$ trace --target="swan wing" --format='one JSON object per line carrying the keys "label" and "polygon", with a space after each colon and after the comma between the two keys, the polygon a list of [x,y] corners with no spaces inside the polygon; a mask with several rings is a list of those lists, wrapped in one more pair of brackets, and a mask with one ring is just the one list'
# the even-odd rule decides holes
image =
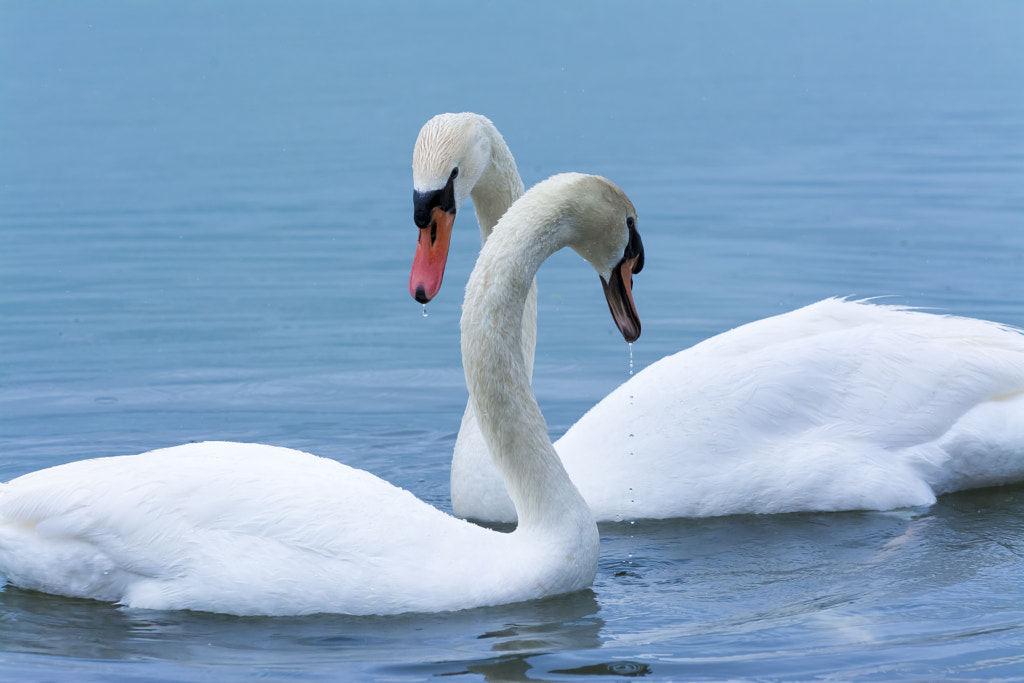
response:
{"label": "swan wing", "polygon": [[[425,609],[452,596],[429,591],[434,576],[452,576],[451,568],[430,566],[438,554],[489,543],[489,531],[461,522],[367,472],[295,450],[255,444],[206,442],[153,451],[139,455],[85,460],[27,474],[0,488],[0,572],[16,585],[59,594],[119,602],[134,607],[177,608],[259,614],[329,611],[379,613],[407,608],[396,602],[403,593],[423,596]],[[426,584],[424,592],[407,589],[418,582]],[[444,537],[447,548],[437,548],[436,539]]]}
{"label": "swan wing", "polygon": [[829,299],[793,312],[745,325],[658,361],[607,396],[570,429],[556,445],[568,471],[600,519],[685,516],[805,510],[880,509],[931,503],[938,492],[1024,479],[1024,392],[1024,336],[1015,330],[983,321],[930,314],[863,302]]}

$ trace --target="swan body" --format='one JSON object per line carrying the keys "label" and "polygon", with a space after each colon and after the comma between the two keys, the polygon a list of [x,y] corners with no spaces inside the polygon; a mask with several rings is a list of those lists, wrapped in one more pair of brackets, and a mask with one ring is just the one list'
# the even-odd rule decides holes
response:
{"label": "swan body", "polygon": [[600,519],[879,509],[932,504],[939,493],[1024,480],[1024,337],[1016,331],[983,321],[937,315],[868,303],[829,299],[782,315],[747,324],[655,362],[605,397],[555,443],[569,474]]}
{"label": "swan body", "polygon": [[[444,611],[519,601],[586,588],[596,573],[599,541],[594,517],[559,463],[531,389],[518,335],[525,297],[539,264],[558,247],[574,245],[607,280],[631,242],[621,216],[634,212],[627,198],[608,181],[589,176],[554,177],[523,198],[518,212],[509,211],[509,229],[484,252],[468,286],[463,325],[467,379],[472,401],[491,417],[480,423],[522,521],[513,533],[501,533],[454,518],[367,472],[295,450],[264,445],[217,442],[189,444],[135,455],[85,460],[34,472],[0,485],[0,576],[20,587],[64,595],[110,601],[137,608],[199,610],[245,615],[287,615],[327,612],[366,614]],[[640,332],[627,320],[617,322],[629,338]]]}
{"label": "swan body", "polygon": [[[162,449],[138,455],[84,460],[24,475],[0,488],[0,572],[14,585],[51,593],[116,602],[135,608],[187,609],[247,615],[340,612],[360,614],[454,609],[449,580],[476,587],[481,604],[503,601],[501,584],[480,585],[496,576],[472,560],[501,555],[499,540],[519,546],[515,552],[531,552],[529,544],[510,536],[498,540],[481,528],[463,524],[369,473],[295,450],[255,444],[208,442]],[[518,578],[505,576],[525,596],[533,579],[524,573]],[[438,549],[462,554],[464,561],[453,562]]]}
{"label": "swan body", "polygon": [[[554,444],[559,456],[598,521],[781,512],[886,509],[929,504],[944,492],[1024,480],[1024,336],[1018,330],[981,320],[937,315],[864,301],[828,299],[788,313],[748,324],[662,359],[641,371],[594,406]],[[427,122],[414,148],[414,182],[419,203],[480,147],[501,149],[487,156],[502,169],[481,171],[479,159],[454,178],[455,198],[471,195],[485,242],[492,226],[486,220],[504,210],[500,197],[514,197],[518,182],[506,180],[516,172],[512,155],[491,122],[477,114],[443,114]],[[490,461],[470,405],[465,414],[454,451],[451,475],[452,505],[457,516],[492,522],[515,521],[516,513]],[[537,316],[526,314],[522,319],[523,340],[535,340]]]}

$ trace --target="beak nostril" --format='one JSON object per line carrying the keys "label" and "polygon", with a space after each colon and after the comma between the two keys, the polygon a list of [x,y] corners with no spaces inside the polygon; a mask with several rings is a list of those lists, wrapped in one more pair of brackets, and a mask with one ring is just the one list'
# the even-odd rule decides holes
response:
{"label": "beak nostril", "polygon": [[437,239],[437,225],[436,221],[432,221],[430,225],[430,243],[433,247]]}

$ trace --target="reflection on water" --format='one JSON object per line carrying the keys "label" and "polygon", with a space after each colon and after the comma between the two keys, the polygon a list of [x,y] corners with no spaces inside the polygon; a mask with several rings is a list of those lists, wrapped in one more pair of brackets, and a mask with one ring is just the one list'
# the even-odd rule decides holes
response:
{"label": "reflection on water", "polygon": [[[244,618],[195,612],[122,609],[106,603],[66,598],[8,587],[0,593],[0,638],[6,652],[57,658],[130,661],[157,660],[185,666],[236,667],[240,670],[301,671],[325,669],[344,661],[370,663],[383,671],[407,669],[406,662],[428,662],[430,669],[449,671],[460,666],[475,667],[477,659],[508,661],[508,653],[523,661],[535,653],[586,650],[601,647],[600,632],[604,624],[594,592],[588,591],[515,605],[438,614],[356,618],[337,615],[319,615],[297,618]],[[449,659],[457,652],[472,659],[460,664]],[[48,632],[51,637],[40,639],[39,632]],[[419,664],[412,669],[425,672]]]}
{"label": "reflection on water", "polygon": [[161,661],[181,675],[195,667],[223,669],[226,679],[241,671],[326,677],[339,666],[373,676],[419,679],[473,673],[487,680],[538,680],[545,676],[665,676],[754,677],[773,669],[814,678],[840,667],[852,677],[892,676],[937,669],[966,672],[977,666],[994,675],[1024,663],[1018,645],[1024,631],[1014,606],[1021,596],[1019,572],[1024,565],[1024,486],[950,494],[929,509],[880,512],[733,517],[697,520],[642,521],[602,526],[602,561],[595,590],[528,603],[445,614],[358,618],[330,615],[290,618],[240,618],[202,613],[135,610],[9,588],[0,593],[0,641],[15,663],[34,661],[20,656],[128,662]]}
{"label": "reflection on water", "polygon": [[[631,350],[635,369],[726,329],[831,296],[890,296],[893,302],[1024,325],[1024,147],[1024,4],[1019,2],[625,3],[616,2],[476,3],[442,0],[433,13],[388,3],[265,2],[213,3],[4,0],[0,13],[0,480],[78,458],[131,453],[203,439],[254,441],[295,447],[365,468],[447,510],[449,461],[466,396],[459,353],[460,294],[480,244],[469,205],[457,220],[444,290],[424,315],[406,291],[412,244],[410,153],[421,124],[439,112],[469,110],[491,116],[511,146],[526,184],[568,170],[605,174],[636,202],[648,260],[635,288],[645,334]],[[357,619],[324,615],[296,619],[245,619],[201,614],[134,611],[7,588],[0,590],[0,680],[355,680],[792,679],[1015,679],[1024,668],[1024,487],[945,495],[931,508],[890,512],[642,522],[603,526],[601,567],[592,593],[454,614]],[[631,354],[611,328],[592,272],[573,254],[558,254],[540,274],[538,348],[534,388],[555,437],[628,376]]]}
{"label": "reflection on water", "polygon": [[[603,529],[605,554],[596,591],[605,597],[619,581],[629,586],[618,590],[624,604],[614,606],[602,597],[603,609],[626,608],[632,598],[645,604],[643,624],[616,634],[606,627],[605,637],[626,653],[658,643],[676,652],[669,671],[676,675],[755,676],[768,669],[783,668],[795,675],[815,676],[842,669],[851,679],[874,671],[882,677],[914,672],[992,667],[992,675],[1012,671],[1024,661],[1017,645],[1024,634],[1016,608],[1023,594],[1018,573],[1024,565],[1024,485],[946,495],[930,508],[879,513],[805,514],[638,523]],[[652,667],[656,673],[667,673],[663,661]]]}

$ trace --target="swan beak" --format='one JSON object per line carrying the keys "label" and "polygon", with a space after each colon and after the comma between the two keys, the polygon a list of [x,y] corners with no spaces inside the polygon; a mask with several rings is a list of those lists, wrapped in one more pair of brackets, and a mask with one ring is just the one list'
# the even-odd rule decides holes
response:
{"label": "swan beak", "polygon": [[642,269],[643,259],[642,252],[630,258],[624,258],[612,271],[608,281],[601,277],[602,283],[611,314],[618,328],[627,342],[631,343],[640,337],[641,325],[632,294],[632,275]]}
{"label": "swan beak", "polygon": [[409,292],[418,303],[425,304],[437,295],[441,286],[447,258],[455,215],[454,211],[447,211],[438,206],[432,208],[430,224],[420,229],[409,282]]}

